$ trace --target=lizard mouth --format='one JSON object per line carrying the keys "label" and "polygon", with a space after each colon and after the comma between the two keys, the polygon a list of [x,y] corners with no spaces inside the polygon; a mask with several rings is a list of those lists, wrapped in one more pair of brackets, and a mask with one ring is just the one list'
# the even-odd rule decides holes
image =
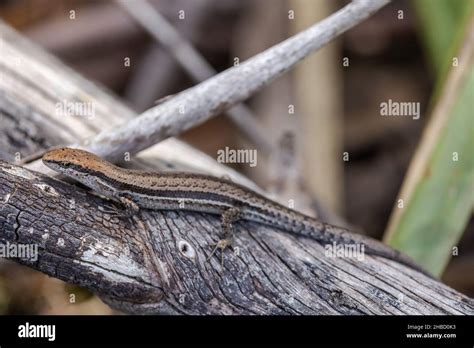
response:
{"label": "lizard mouth", "polygon": [[42,162],[48,167],[54,170],[59,170],[61,167],[59,163],[59,162],[52,160],[47,159],[43,157]]}
{"label": "lizard mouth", "polygon": [[43,158],[42,160],[45,165],[51,169],[58,172],[75,178],[76,177],[81,177],[85,174],[87,174],[84,168],[83,167],[70,162],[60,161],[47,159]]}

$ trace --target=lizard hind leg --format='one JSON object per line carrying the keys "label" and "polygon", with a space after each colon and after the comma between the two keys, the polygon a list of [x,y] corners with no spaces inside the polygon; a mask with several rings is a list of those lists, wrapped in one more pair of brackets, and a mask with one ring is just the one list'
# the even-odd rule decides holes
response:
{"label": "lizard hind leg", "polygon": [[213,244],[214,248],[210,254],[207,259],[208,260],[213,256],[219,248],[221,252],[221,265],[223,268],[224,258],[224,250],[228,247],[232,245],[233,241],[233,237],[232,224],[239,219],[240,215],[240,211],[237,207],[232,207],[223,212],[221,216],[221,224],[224,234],[222,239],[220,239],[217,243]]}

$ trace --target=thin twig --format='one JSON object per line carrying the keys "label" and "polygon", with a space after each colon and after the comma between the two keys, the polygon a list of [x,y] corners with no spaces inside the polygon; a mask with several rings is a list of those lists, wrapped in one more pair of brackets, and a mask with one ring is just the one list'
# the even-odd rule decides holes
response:
{"label": "thin twig", "polygon": [[[247,98],[285,72],[305,57],[350,28],[361,22],[389,2],[390,0],[356,0],[314,26],[259,54],[238,66],[233,67],[178,95],[168,101],[149,109],[138,117],[119,127],[109,130],[105,130],[81,143],[72,144],[71,146],[86,149],[113,162],[117,162],[123,160],[124,153],[135,154],[165,139],[181,133],[217,115],[223,110]],[[29,168],[38,168],[37,161],[30,163]]]}
{"label": "thin twig", "polygon": [[157,98],[157,96],[165,96],[170,94],[169,89],[172,82],[180,72],[179,67],[174,58],[165,51],[157,44],[153,42],[140,59],[139,63],[135,67],[124,92],[125,99],[131,103],[137,111],[141,111],[146,110]]}
{"label": "thin twig", "polygon": [[[177,75],[181,74],[184,70],[181,68],[176,59],[155,40],[150,45],[150,47],[133,70],[133,74],[130,79],[125,92],[125,97],[132,102],[141,112],[149,108],[158,97],[163,97],[170,94],[169,89]],[[210,12],[214,13],[216,0],[204,0],[190,3],[185,0],[186,4],[186,20],[176,20],[172,24],[186,38],[191,41],[198,33],[202,25],[208,17]],[[161,15],[169,19],[171,13],[176,14],[179,8],[183,8],[182,0],[177,0],[172,3],[168,3],[160,8]],[[136,24],[135,20],[117,4],[113,4],[122,12]]]}
{"label": "thin twig", "polygon": [[93,138],[86,142],[85,146],[91,151],[112,161],[116,161],[122,158],[125,151],[134,154],[148,147],[169,137],[177,135],[208,120],[247,98],[279,76],[283,74],[308,55],[320,48],[345,31],[359,23],[391,1],[389,0],[356,0],[312,27],[255,56],[238,66],[233,67],[177,95],[173,98],[144,112],[141,116],[116,129],[103,131]]}
{"label": "thin twig", "polygon": [[[150,34],[170,52],[185,71],[197,82],[201,82],[213,76],[217,73],[213,68],[193,46],[153,6],[145,0],[131,2],[124,0],[117,0],[118,4],[123,8]],[[249,109],[244,104],[239,104],[226,112],[230,119],[242,132],[247,138],[261,150],[267,153],[271,150],[272,146],[271,142],[268,138],[263,127]]]}

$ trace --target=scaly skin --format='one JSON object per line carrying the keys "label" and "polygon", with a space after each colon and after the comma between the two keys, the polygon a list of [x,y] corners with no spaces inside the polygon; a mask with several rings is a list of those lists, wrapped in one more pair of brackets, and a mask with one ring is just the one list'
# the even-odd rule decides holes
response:
{"label": "scaly skin", "polygon": [[[270,226],[294,234],[311,238],[323,244],[354,245],[362,244],[366,253],[396,261],[426,274],[419,266],[406,256],[373,239],[352,233],[346,229],[330,225],[286,207],[263,196],[241,185],[223,179],[205,175],[180,172],[169,172],[159,173],[125,169],[114,165],[87,151],[68,148],[51,150],[43,156],[43,162],[52,169],[78,181],[104,196],[108,197],[125,205],[129,211],[135,212],[141,208],[156,210],[178,210],[195,211],[221,215],[224,229],[229,232],[231,223],[239,219],[251,221]],[[219,241],[217,247],[224,249],[229,243],[229,239]]]}

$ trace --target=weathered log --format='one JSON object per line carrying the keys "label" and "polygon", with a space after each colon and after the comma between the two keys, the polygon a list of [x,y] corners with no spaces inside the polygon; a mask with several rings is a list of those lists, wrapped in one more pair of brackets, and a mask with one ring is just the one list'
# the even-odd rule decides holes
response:
{"label": "weathered log", "polygon": [[458,314],[474,312],[473,301],[433,279],[391,261],[368,256],[362,261],[352,258],[332,258],[326,256],[324,247],[315,241],[294,236],[256,224],[236,223],[234,252],[225,251],[224,268],[221,267],[219,254],[207,261],[213,243],[219,239],[220,223],[218,218],[207,214],[172,212],[143,211],[133,219],[115,216],[124,214],[120,207],[82,189],[1,161],[0,166],[0,195],[3,199],[0,207],[1,243],[20,244],[38,243],[39,255],[37,262],[19,259],[18,261],[54,277],[86,287],[113,306],[126,312],[172,314],[179,313],[198,314]]}

